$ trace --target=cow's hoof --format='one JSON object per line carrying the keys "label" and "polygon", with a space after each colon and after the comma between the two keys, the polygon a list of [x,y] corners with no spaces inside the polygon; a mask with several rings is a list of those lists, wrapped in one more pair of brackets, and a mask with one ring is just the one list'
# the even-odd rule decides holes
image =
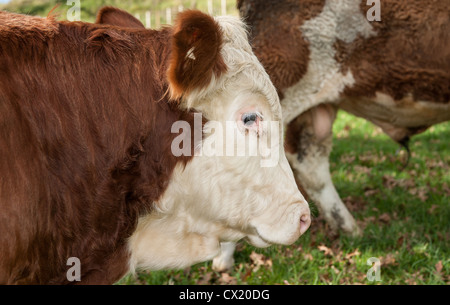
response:
{"label": "cow's hoof", "polygon": [[363,236],[363,232],[360,228],[359,226],[355,225],[354,229],[351,233],[351,236],[356,237],[361,237]]}
{"label": "cow's hoof", "polygon": [[234,264],[234,259],[232,255],[231,257],[224,255],[219,255],[213,259],[212,268],[214,271],[219,272],[224,272],[229,271],[233,268]]}
{"label": "cow's hoof", "polygon": [[361,237],[363,236],[363,232],[357,224],[356,223],[352,225],[347,227],[348,228],[342,228],[341,226],[341,231],[345,234],[356,238],[357,237]]}

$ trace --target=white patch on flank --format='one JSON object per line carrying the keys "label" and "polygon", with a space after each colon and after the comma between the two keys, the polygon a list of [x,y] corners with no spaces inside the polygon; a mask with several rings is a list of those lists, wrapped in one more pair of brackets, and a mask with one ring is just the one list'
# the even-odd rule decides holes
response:
{"label": "white patch on flank", "polygon": [[360,10],[360,0],[327,0],[322,12],[316,17],[305,22],[300,28],[304,38],[309,42],[310,56],[306,74],[299,82],[284,91],[283,110],[283,121],[285,126],[303,112],[322,103],[337,103],[339,100],[339,96],[346,86],[351,86],[356,83],[350,70],[345,74],[339,73],[340,67],[338,63],[335,59],[336,51],[334,47],[335,42],[339,39],[347,43],[351,43],[359,36],[366,38],[376,35],[370,24]]}
{"label": "white patch on flank", "polygon": [[[301,224],[300,219],[309,217],[309,206],[298,189],[283,149],[282,127],[274,135],[272,129],[260,124],[260,132],[237,131],[235,143],[237,151],[245,145],[249,145],[249,151],[256,151],[256,144],[267,145],[278,150],[278,157],[273,167],[261,167],[262,155],[235,157],[229,157],[224,154],[222,145],[204,145],[211,143],[222,143],[214,138],[223,136],[222,132],[205,133],[206,141],[202,141],[202,146],[195,150],[195,157],[185,166],[177,165],[165,192],[155,204],[155,211],[139,219],[137,228],[129,240],[130,260],[131,271],[142,268],[149,269],[182,268],[198,262],[209,260],[220,253],[220,242],[235,241],[245,237],[255,246],[267,246],[272,243],[283,244],[290,244],[296,241],[307,225]],[[237,121],[241,123],[241,114],[251,109],[259,112],[265,121],[281,121],[281,108],[276,91],[264,69],[252,52],[242,22],[233,17],[216,17],[224,33],[222,56],[228,68],[227,73],[218,79],[214,79],[206,89],[196,91],[185,97],[184,107],[197,109],[210,121],[225,126],[228,121]]]}

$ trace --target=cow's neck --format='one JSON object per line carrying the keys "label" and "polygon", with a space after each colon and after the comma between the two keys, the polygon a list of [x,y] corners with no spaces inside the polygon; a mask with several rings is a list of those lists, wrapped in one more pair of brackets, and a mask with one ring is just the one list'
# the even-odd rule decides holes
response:
{"label": "cow's neck", "polygon": [[352,86],[355,81],[351,71],[341,73],[341,64],[336,57],[335,43],[339,40],[350,43],[360,36],[367,38],[375,34],[370,24],[361,12],[359,0],[327,0],[321,14],[305,22],[300,28],[305,39],[309,44],[310,55],[306,74],[294,85],[281,91],[284,97],[282,102],[284,122],[287,124],[300,114],[307,110],[320,104],[338,102],[340,95],[346,86]]}
{"label": "cow's neck", "polygon": [[147,30],[142,32],[143,38],[142,36],[143,41],[146,45],[145,47],[149,55],[155,63],[155,69],[157,73],[158,79],[166,85],[164,86],[168,86],[168,82],[166,76],[167,71],[169,64],[170,53],[171,47],[171,37],[172,29],[168,27],[160,30]]}

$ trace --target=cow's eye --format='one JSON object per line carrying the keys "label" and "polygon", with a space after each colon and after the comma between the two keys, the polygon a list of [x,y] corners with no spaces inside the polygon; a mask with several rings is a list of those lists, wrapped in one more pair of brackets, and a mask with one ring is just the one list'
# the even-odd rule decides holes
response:
{"label": "cow's eye", "polygon": [[248,113],[244,113],[242,116],[242,121],[246,127],[251,127],[258,123],[261,118],[262,120],[262,115],[256,112],[250,112]]}

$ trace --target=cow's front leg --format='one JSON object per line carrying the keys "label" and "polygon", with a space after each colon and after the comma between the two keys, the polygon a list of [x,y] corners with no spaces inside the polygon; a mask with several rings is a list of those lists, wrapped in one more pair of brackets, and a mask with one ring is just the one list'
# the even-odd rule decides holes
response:
{"label": "cow's front leg", "polygon": [[323,104],[309,110],[304,113],[291,122],[287,127],[286,142],[287,157],[293,170],[298,184],[301,191],[305,191],[307,196],[315,202],[327,222],[333,230],[339,230],[356,235],[360,235],[360,231],[353,217],[343,203],[333,184],[329,167],[329,156],[332,146],[332,126],[336,116],[337,109],[334,105]]}
{"label": "cow's front leg", "polygon": [[218,256],[214,258],[212,266],[212,269],[219,272],[223,272],[232,269],[232,268],[234,264],[234,253],[236,245],[234,242],[222,242],[221,245],[221,252]]}

